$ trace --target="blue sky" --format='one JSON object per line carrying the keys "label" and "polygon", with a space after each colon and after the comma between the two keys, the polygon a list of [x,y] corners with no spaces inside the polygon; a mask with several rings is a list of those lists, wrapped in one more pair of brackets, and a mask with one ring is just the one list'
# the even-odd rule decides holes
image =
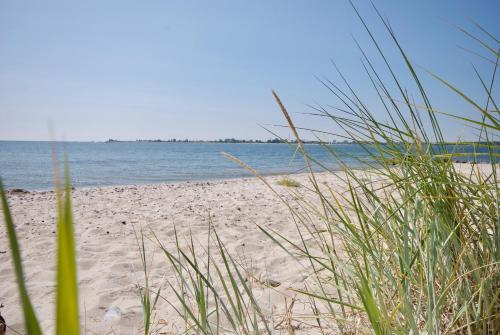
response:
{"label": "blue sky", "polygon": [[[1,0],[0,5],[0,140],[50,140],[49,123],[54,129],[57,137],[68,140],[83,140],[173,138],[212,139],[229,137],[244,138],[272,138],[259,124],[284,124],[283,119],[272,98],[271,89],[276,89],[297,123],[303,126],[335,131],[335,127],[323,119],[300,114],[311,110],[305,105],[314,103],[338,105],[338,101],[315,79],[315,75],[328,77],[337,83],[339,79],[329,61],[333,59],[376,113],[379,107],[360,63],[360,54],[353,41],[353,35],[380,64],[366,34],[346,0],[313,1],[39,1]],[[485,76],[490,76],[492,65],[458,47],[465,47],[487,55],[481,48],[450,25],[454,23],[475,31],[471,18],[499,37],[500,0],[459,1],[412,1],[374,0],[375,4],[390,21],[413,62],[440,74],[473,96],[486,100],[470,64],[474,63]],[[436,107],[443,110],[469,116],[477,114],[427,75],[422,75]],[[397,72],[406,75],[401,60],[382,29],[369,1],[357,0],[356,4],[388,52]],[[469,130],[457,123],[444,120],[443,127],[447,139],[472,136]],[[286,130],[277,130],[286,137]]]}

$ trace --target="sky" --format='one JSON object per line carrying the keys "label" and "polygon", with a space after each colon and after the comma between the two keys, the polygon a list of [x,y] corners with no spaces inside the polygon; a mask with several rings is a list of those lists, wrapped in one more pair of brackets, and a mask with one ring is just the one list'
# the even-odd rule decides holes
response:
{"label": "sky", "polygon": [[[316,79],[325,77],[337,83],[341,82],[333,66],[334,61],[376,116],[385,117],[360,62],[361,54],[354,41],[355,38],[382,70],[383,65],[361,24],[347,0],[268,1],[123,1],[49,1],[0,0],[0,140],[49,140],[53,138],[78,141],[101,141],[109,138],[125,140],[168,138],[210,139],[227,138],[263,139],[274,137],[268,129],[289,137],[286,129],[275,127],[285,123],[270,91],[276,90],[298,126],[336,132],[336,126],[324,118],[309,115],[311,104],[339,106],[339,101]],[[500,0],[467,0],[416,1],[374,0],[375,5],[390,22],[402,45],[418,68],[435,107],[444,111],[474,117],[478,114],[424,71],[428,69],[442,76],[479,100],[486,102],[486,96],[473,72],[472,63],[488,79],[494,66],[464,48],[489,57],[485,50],[453,26],[457,25],[478,33],[473,22],[478,22],[498,38],[500,34]],[[381,43],[398,75],[408,78],[408,72],[368,0],[355,0],[355,4]],[[446,139],[474,137],[473,131],[449,119],[442,119],[442,126]],[[415,89],[408,79],[409,91]],[[303,132],[305,138],[313,136]]]}

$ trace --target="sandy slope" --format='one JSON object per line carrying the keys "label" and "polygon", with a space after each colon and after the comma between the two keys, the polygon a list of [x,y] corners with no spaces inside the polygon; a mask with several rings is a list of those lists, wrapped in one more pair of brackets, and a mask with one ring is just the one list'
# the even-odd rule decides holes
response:
{"label": "sandy slope", "polygon": [[[173,246],[174,223],[183,241],[192,232],[195,240],[205,245],[210,212],[212,223],[229,249],[249,271],[247,275],[264,281],[269,278],[282,284],[275,290],[257,282],[253,282],[258,297],[270,312],[279,314],[284,306],[282,292],[292,296],[286,289],[291,286],[300,287],[308,273],[256,228],[256,224],[272,228],[285,234],[294,235],[295,228],[287,207],[257,178],[242,179],[223,181],[78,189],[73,192],[73,201],[81,299],[81,319],[88,334],[105,334],[113,331],[117,334],[140,334],[142,323],[142,309],[139,296],[139,285],[144,285],[142,267],[134,230],[145,229],[147,236],[151,236],[149,229],[153,230],[169,249]],[[22,250],[29,291],[45,333],[52,333],[54,325],[55,198],[53,192],[32,192],[25,194],[10,193],[9,199]],[[0,229],[0,301],[4,306],[1,311],[11,328],[22,331],[23,325],[5,231]],[[154,243],[148,240],[148,259],[152,260],[152,282],[156,287],[172,277],[172,270]],[[177,334],[180,319],[168,304],[161,300],[155,319],[166,334]],[[279,176],[266,178],[286,200],[294,200],[290,191],[306,192],[306,188],[288,188],[276,185]],[[339,181],[333,176],[321,175],[322,181],[334,185]],[[172,291],[164,287],[162,296],[175,301]],[[105,316],[110,308],[122,315],[115,319]],[[306,175],[295,175],[293,179],[307,184]],[[294,314],[303,312],[303,307],[296,303]]]}

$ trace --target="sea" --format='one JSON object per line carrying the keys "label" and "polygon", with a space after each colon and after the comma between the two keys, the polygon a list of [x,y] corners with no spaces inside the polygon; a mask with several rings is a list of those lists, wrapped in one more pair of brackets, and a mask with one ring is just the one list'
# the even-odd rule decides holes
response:
{"label": "sea", "polygon": [[[222,143],[170,142],[64,142],[0,141],[0,175],[6,189],[19,188],[30,190],[45,190],[54,188],[54,149],[60,163],[67,161],[72,185],[79,187],[166,183],[184,181],[217,180],[244,177],[253,175],[249,171],[223,155],[224,152],[234,156],[263,175],[282,174],[305,172],[305,163],[302,155],[296,152],[296,148],[288,144],[278,143]],[[338,169],[328,150],[321,145],[306,145],[307,152],[317,160],[327,163],[328,168]],[[343,144],[338,147],[345,158],[353,165],[357,165],[356,159],[347,157],[352,154],[363,155],[363,149],[353,144]],[[317,164],[314,169],[320,170]]]}
{"label": "sea", "polygon": [[[217,180],[252,176],[249,171],[223,155],[224,152],[236,157],[262,175],[287,174],[306,172],[305,160],[293,145],[281,143],[237,143],[151,142],[144,141],[130,142],[55,142],[15,141],[0,141],[0,176],[6,189],[19,188],[29,190],[48,190],[54,188],[54,150],[60,165],[67,160],[72,186],[80,187],[167,183],[185,181]],[[355,168],[369,164],[369,156],[365,149],[356,144],[332,144],[330,148],[317,144],[306,144],[305,148],[312,161],[312,167],[316,171],[341,169],[338,161],[331,156],[332,147],[345,164]]]}

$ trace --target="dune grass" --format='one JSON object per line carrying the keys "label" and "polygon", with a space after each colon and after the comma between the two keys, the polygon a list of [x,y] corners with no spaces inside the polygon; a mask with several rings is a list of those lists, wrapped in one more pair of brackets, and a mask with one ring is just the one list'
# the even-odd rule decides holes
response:
{"label": "dune grass", "polygon": [[280,178],[277,182],[278,185],[288,187],[299,187],[301,186],[300,183],[294,180],[287,177]]}
{"label": "dune grass", "polygon": [[206,247],[196,247],[191,236],[187,246],[182,246],[176,231],[175,236],[176,247],[175,252],[169,251],[158,238],[155,239],[175,273],[176,282],[167,282],[168,287],[174,292],[180,306],[177,310],[178,315],[185,321],[185,332],[199,334],[241,334],[250,335],[271,332],[269,321],[259,305],[254,295],[251,283],[241,267],[227,250],[216,231],[212,229],[210,223]]}
{"label": "dune grass", "polygon": [[[417,105],[393,70],[386,55],[364,20],[355,9],[386,69],[378,70],[362,48],[363,65],[387,117],[378,117],[367,106],[342,73],[338,71],[344,89],[326,78],[319,81],[340,101],[341,108],[313,107],[315,115],[331,121],[343,132],[336,134],[357,143],[369,155],[369,159],[358,162],[370,167],[369,171],[353,170],[337,153],[334,146],[325,145],[331,156],[342,168],[342,172],[330,171],[344,181],[346,193],[319,183],[311,167],[315,164],[328,171],[327,166],[309,156],[301,142],[299,131],[277,94],[273,93],[309,169],[309,188],[315,196],[315,202],[306,197],[298,198],[301,207],[286,203],[297,226],[297,235],[286,236],[267,227],[259,227],[261,231],[293,257],[308,260],[311,273],[304,289],[296,291],[309,298],[312,312],[310,318],[319,333],[331,333],[333,323],[340,333],[383,334],[495,334],[500,332],[500,231],[498,170],[500,118],[493,91],[499,55],[498,40],[493,39],[494,47],[486,47],[493,55],[493,69],[490,81],[476,73],[487,97],[486,104],[476,101],[436,74],[429,74],[446,86],[477,113],[478,117],[464,117],[438,111],[433,107],[416,70],[401,46],[388,22],[375,10],[406,66],[422,105]],[[438,115],[458,119],[478,135],[474,142],[457,142],[451,145],[445,140]],[[204,300],[203,317],[190,312],[190,328],[200,333],[214,333],[206,321],[209,309],[218,314],[213,326],[218,327],[221,313],[228,319],[234,313]],[[215,277],[206,275],[201,283],[193,281],[186,286],[193,289],[205,285],[215,297],[226,290],[216,290]],[[462,171],[452,160],[465,156],[474,161],[482,160],[488,162]],[[271,315],[253,333],[273,335],[274,331],[262,326],[273,321]],[[218,278],[224,288],[230,284],[238,291],[245,283]],[[184,307],[197,300],[194,296],[177,296]],[[234,157],[227,156],[260,178],[256,171]],[[190,261],[190,271],[200,274],[201,268],[197,262]],[[468,146],[469,152],[454,153],[459,144]],[[240,314],[248,323],[255,319],[248,313]],[[389,82],[382,80],[381,70],[389,74]],[[219,250],[224,250],[223,244],[217,240]],[[274,187],[261,178],[273,192]],[[239,333],[240,329],[232,327],[233,333]],[[186,254],[179,245],[177,252]]]}
{"label": "dune grass", "polygon": [[140,235],[134,230],[135,235],[137,244],[139,247],[139,253],[141,258],[142,266],[144,274],[144,287],[142,287],[140,297],[143,310],[143,327],[145,335],[149,335],[151,332],[151,328],[153,321],[154,312],[161,294],[161,288],[155,291],[151,289],[150,284],[149,272],[147,258],[144,236],[142,229]]}

